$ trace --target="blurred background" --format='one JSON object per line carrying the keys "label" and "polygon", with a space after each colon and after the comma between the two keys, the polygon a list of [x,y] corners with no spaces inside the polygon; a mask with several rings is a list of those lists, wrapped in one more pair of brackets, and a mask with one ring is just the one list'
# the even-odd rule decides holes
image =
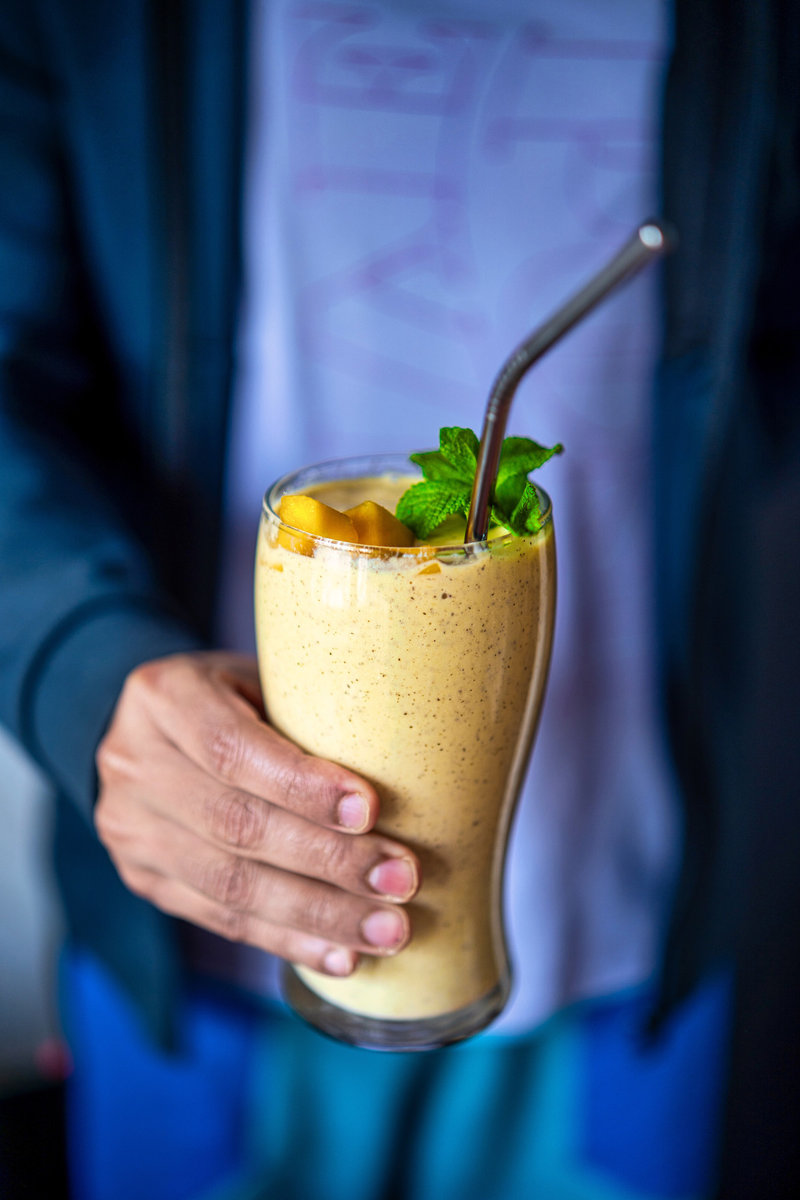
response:
{"label": "blurred background", "polygon": [[57,957],[63,922],[50,862],[51,793],[36,770],[0,728],[0,1024],[0,1197],[4,1200],[32,1197],[36,1200],[58,1200],[66,1195],[63,1164],[63,1081],[69,1066],[61,1040],[57,1012]]}

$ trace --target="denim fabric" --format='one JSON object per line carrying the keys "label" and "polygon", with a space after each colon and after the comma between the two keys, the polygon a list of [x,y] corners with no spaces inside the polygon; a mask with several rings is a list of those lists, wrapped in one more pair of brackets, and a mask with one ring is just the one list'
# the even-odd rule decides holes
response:
{"label": "denim fabric", "polygon": [[531,1200],[702,1200],[714,1180],[720,1094],[724,1081],[729,988],[724,980],[712,980],[675,1013],[668,1028],[654,1041],[643,1033],[652,997],[645,990],[603,1000],[560,1014],[535,1033],[519,1037],[484,1036],[438,1052],[419,1054],[376,1053],[349,1048],[317,1034],[279,1007],[260,1007],[235,992],[197,981],[182,996],[182,1037],[174,1052],[165,1053],[148,1040],[135,1008],[95,959],[72,950],[64,957],[64,1007],[75,1068],[70,1084],[70,1144],[74,1200],[423,1200]]}

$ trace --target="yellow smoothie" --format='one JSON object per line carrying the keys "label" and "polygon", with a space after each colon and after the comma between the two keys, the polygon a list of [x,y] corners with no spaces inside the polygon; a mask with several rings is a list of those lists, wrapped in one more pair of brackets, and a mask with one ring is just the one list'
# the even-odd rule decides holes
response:
{"label": "yellow smoothie", "polygon": [[[307,987],[326,1000],[353,1013],[390,1020],[418,1020],[464,1009],[499,987],[508,990],[509,970],[501,917],[502,868],[509,825],[537,721],[549,660],[555,605],[555,546],[550,519],[536,536],[520,538],[505,533],[485,546],[378,551],[317,538],[307,552],[298,552],[265,507],[258,539],[255,596],[256,624],[261,681],[270,723],[308,752],[346,765],[373,783],[381,798],[379,829],[414,848],[422,864],[422,886],[408,909],[413,933],[409,946],[393,958],[364,957],[350,978],[332,978],[304,968],[295,968]],[[317,485],[311,494],[342,511],[369,498],[392,510],[413,477],[360,478]]]}

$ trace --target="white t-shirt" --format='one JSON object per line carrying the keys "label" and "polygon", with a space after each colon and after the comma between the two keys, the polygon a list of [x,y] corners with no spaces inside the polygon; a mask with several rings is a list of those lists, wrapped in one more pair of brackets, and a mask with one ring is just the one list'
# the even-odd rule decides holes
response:
{"label": "white t-shirt", "polygon": [[[655,152],[667,13],[661,0],[254,0],[245,215],[246,274],[228,476],[226,563],[220,634],[226,644],[252,650],[252,552],[263,492],[278,475],[306,463],[348,454],[433,448],[441,425],[481,426],[490,385],[508,351],[606,260],[655,207]],[[649,458],[651,377],[655,345],[655,273],[650,271],[613,297],[529,374],[515,400],[508,431],[567,447],[539,476],[553,499],[559,566],[557,630],[547,700],[509,851],[506,901],[516,990],[495,1031],[531,1029],[564,1003],[634,985],[651,974],[674,859],[675,807],[660,745],[654,702]],[[248,956],[248,969],[268,972],[259,955]]]}

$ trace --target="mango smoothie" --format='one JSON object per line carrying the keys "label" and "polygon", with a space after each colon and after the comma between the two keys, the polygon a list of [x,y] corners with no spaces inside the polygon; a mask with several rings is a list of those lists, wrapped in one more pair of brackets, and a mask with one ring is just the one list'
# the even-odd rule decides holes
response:
{"label": "mango smoothie", "polygon": [[547,498],[541,493],[546,516],[540,533],[524,538],[502,532],[485,544],[376,549],[322,538],[294,539],[275,515],[281,492],[306,493],[341,511],[370,499],[393,511],[398,498],[415,477],[407,460],[396,458],[331,463],[277,484],[265,503],[257,546],[255,603],[259,666],[269,722],[306,751],[348,766],[375,785],[381,800],[379,829],[413,847],[422,864],[422,887],[409,908],[413,939],[397,957],[363,957],[351,978],[332,978],[299,966],[288,996],[306,989],[320,1001],[321,1026],[360,1044],[414,1045],[435,1044],[474,1032],[500,1011],[509,993],[510,973],[502,923],[502,872],[509,826],[527,762],[544,691],[552,638],[555,602],[555,548]]}

